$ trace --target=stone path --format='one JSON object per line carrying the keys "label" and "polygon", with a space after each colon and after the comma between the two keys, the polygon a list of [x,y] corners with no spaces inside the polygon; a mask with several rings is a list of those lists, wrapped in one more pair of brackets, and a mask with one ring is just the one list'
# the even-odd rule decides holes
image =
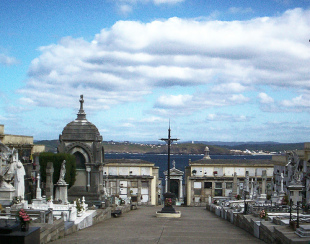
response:
{"label": "stone path", "polygon": [[265,243],[227,221],[220,218],[201,207],[179,207],[175,209],[182,212],[181,218],[155,218],[155,212],[162,209],[159,205],[158,207],[142,207],[124,214],[120,217],[107,220],[86,229],[81,230],[62,239],[52,242],[52,244],[67,243],[86,243],[90,244],[105,243],[156,243],[160,244],[175,243],[211,243],[232,244],[249,243],[253,244],[258,243]]}

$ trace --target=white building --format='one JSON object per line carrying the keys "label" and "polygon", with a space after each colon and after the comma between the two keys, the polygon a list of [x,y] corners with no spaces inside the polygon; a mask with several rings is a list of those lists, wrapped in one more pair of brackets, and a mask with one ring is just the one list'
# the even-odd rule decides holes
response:
{"label": "white building", "polygon": [[[206,155],[200,160],[189,162],[189,166],[187,166],[185,170],[186,186],[186,202],[187,206],[205,205],[210,199],[218,199],[229,198],[236,194],[242,196],[244,191],[251,192],[254,184],[249,182],[256,180],[258,185],[257,190],[260,191],[261,187],[263,171],[266,171],[267,179],[267,185],[265,194],[271,195],[272,189],[271,185],[273,174],[273,170],[274,166],[271,160],[258,160],[236,159],[212,159],[208,156],[209,151],[205,150]],[[235,172],[237,176],[237,185],[234,185],[234,176]],[[244,183],[248,180],[247,184]],[[258,194],[263,192],[257,192]]]}
{"label": "white building", "polygon": [[116,196],[125,199],[131,197],[136,197],[138,204],[147,205],[158,205],[158,195],[160,183],[159,178],[159,168],[155,167],[154,163],[142,160],[136,159],[105,159],[105,163],[103,167],[103,175],[105,194],[108,196]]}

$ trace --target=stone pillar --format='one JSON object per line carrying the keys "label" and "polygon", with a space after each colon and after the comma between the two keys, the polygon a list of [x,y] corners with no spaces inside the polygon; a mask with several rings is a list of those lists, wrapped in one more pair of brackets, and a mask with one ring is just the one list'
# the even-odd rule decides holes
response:
{"label": "stone pillar", "polygon": [[238,173],[234,172],[233,184],[232,195],[233,199],[237,194],[238,196],[238,189],[237,191],[238,187],[238,183],[237,174]]}
{"label": "stone pillar", "polygon": [[40,182],[40,173],[38,173],[37,178],[37,182],[36,195],[36,199],[42,199],[41,193]]}
{"label": "stone pillar", "polygon": [[91,167],[86,167],[87,177],[87,191],[90,191],[90,179],[91,181],[90,177]]}
{"label": "stone pillar", "polygon": [[283,181],[284,179],[283,173],[281,173],[281,188],[280,193],[284,193]]}
{"label": "stone pillar", "polygon": [[249,171],[246,171],[246,180],[245,178],[246,183],[245,187],[244,187],[246,192],[248,193],[249,191]]}
{"label": "stone pillar", "polygon": [[266,170],[263,170],[262,173],[262,194],[266,195],[266,189],[267,177]]}
{"label": "stone pillar", "polygon": [[167,179],[168,179],[166,175],[165,178],[165,192],[168,192],[168,188]]}
{"label": "stone pillar", "polygon": [[184,196],[183,198],[183,184],[182,177],[179,181],[179,196],[180,200],[183,200]]}
{"label": "stone pillar", "polygon": [[47,201],[49,199],[53,200],[53,174],[54,170],[52,161],[47,163],[46,172],[46,197]]}
{"label": "stone pillar", "polygon": [[142,183],[140,178],[138,181],[138,192],[137,196],[139,197],[137,197],[138,199],[137,198],[138,204],[141,204],[141,199],[142,193],[141,195]]}
{"label": "stone pillar", "polygon": [[250,198],[253,199],[254,191],[254,181],[252,177],[251,184],[251,189]]}
{"label": "stone pillar", "polygon": [[266,170],[263,170],[262,173],[262,184],[261,193],[259,199],[259,201],[265,201],[266,199],[266,187],[267,177]]}

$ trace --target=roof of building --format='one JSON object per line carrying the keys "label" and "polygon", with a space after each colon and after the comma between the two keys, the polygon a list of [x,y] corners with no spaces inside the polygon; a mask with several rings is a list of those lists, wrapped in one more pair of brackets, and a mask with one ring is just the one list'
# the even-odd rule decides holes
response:
{"label": "roof of building", "polygon": [[61,136],[62,140],[71,140],[76,141],[87,140],[102,140],[99,131],[95,125],[90,122],[86,119],[86,114],[83,109],[83,105],[84,101],[83,99],[83,95],[81,95],[80,100],[80,109],[75,120],[67,124],[64,128]]}
{"label": "roof of building", "polygon": [[264,166],[268,165],[272,167],[273,167],[273,163],[271,160],[253,159],[211,159],[205,160],[207,159],[203,159],[199,160],[193,161],[189,163],[190,166],[197,165],[205,165],[203,166],[212,165],[240,165],[245,166],[264,165]]}
{"label": "roof of building", "polygon": [[145,165],[154,166],[154,163],[147,161],[139,159],[105,159],[104,162],[106,165],[111,164],[118,164],[122,165],[120,164],[131,165],[143,165],[141,164]]}

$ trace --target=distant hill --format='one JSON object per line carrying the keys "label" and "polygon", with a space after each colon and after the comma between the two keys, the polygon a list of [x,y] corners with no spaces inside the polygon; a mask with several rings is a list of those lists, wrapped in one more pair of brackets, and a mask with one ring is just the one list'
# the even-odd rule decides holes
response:
{"label": "distant hill", "polygon": [[[171,153],[178,154],[203,154],[206,146],[208,146],[210,150],[210,155],[226,155],[231,154],[230,150],[240,150],[244,151],[247,149],[253,151],[257,151],[278,152],[297,149],[300,150],[304,148],[304,143],[288,143],[266,142],[207,142],[194,142],[196,143],[189,142],[173,144],[171,147]],[[155,143],[135,142],[136,143],[128,142],[115,142],[112,141],[108,142],[103,142],[105,150],[105,153],[132,153],[159,154],[163,154],[167,153],[167,145],[163,144],[160,142]],[[46,146],[46,151],[52,152],[56,152],[59,144],[59,140],[43,140],[39,141],[35,141],[34,144],[41,144]]]}
{"label": "distant hill", "polygon": [[247,149],[253,151],[258,151],[263,150],[261,151],[276,152],[293,150],[300,150],[304,148],[304,143],[287,143],[281,144],[283,143],[279,143],[271,144],[273,143],[259,144],[251,144],[245,143],[247,144],[243,144],[232,146],[222,146],[228,149],[232,149],[241,150],[243,151]]}
{"label": "distant hill", "polygon": [[[119,142],[103,142],[105,153],[133,153],[156,154],[166,154],[168,149],[167,145],[159,143],[160,144],[145,144],[141,143]],[[197,144],[185,143],[181,143],[179,144],[173,144],[171,147],[171,153],[178,154],[203,154],[205,149],[206,145],[198,143]],[[43,140],[39,141],[35,141],[34,143],[44,145],[46,146],[46,151],[52,152],[56,152],[59,144],[59,140]],[[210,154],[229,154],[231,150],[215,146],[209,146],[210,150]]]}

